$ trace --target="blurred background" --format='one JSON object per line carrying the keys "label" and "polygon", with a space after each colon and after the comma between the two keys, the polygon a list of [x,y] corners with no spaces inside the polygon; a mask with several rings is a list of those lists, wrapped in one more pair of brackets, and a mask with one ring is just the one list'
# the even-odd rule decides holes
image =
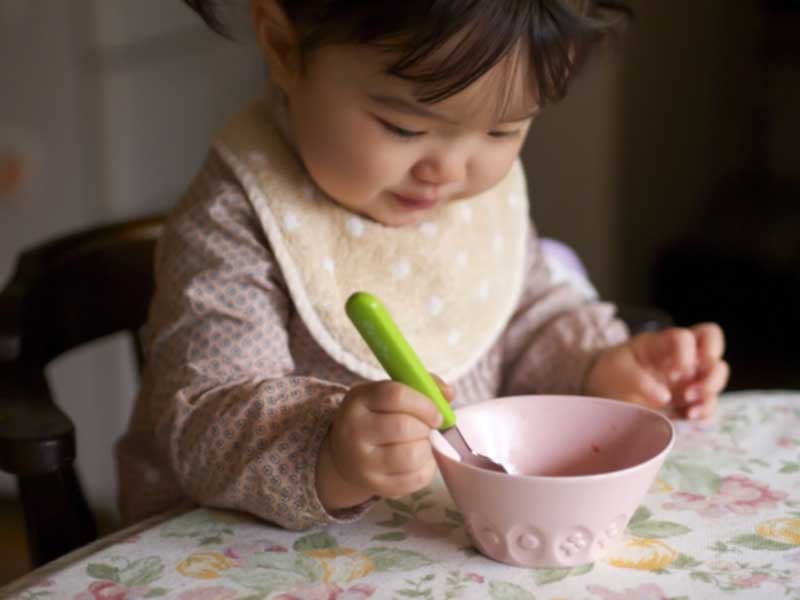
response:
{"label": "blurred background", "polygon": [[[621,303],[653,305],[668,311],[679,324],[717,319],[727,330],[733,389],[800,387],[800,312],[794,309],[800,282],[800,0],[630,0],[638,17],[618,49],[593,61],[575,83],[568,99],[544,112],[533,128],[523,155],[531,189],[533,215],[540,234],[562,240],[576,249],[602,296]],[[0,282],[7,280],[18,252],[27,246],[74,229],[164,210],[175,202],[204,157],[211,137],[227,116],[263,89],[264,69],[248,40],[232,43],[212,34],[177,0],[0,0]],[[56,361],[49,374],[61,407],[79,423],[79,471],[91,502],[98,510],[104,532],[117,525],[112,445],[127,422],[137,381],[124,340],[112,338]],[[0,476],[0,584],[26,571],[24,527],[15,503],[13,478]]]}

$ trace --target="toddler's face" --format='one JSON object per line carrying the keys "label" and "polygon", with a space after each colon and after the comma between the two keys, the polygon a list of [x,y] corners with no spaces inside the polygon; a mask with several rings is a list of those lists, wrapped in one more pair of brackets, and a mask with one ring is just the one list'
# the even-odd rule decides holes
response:
{"label": "toddler's face", "polygon": [[[289,102],[290,120],[302,158],[315,183],[340,205],[388,226],[403,226],[423,221],[429,212],[444,203],[474,196],[492,187],[507,174],[521,148],[537,105],[531,94],[527,69],[508,69],[510,63],[502,63],[464,91],[431,106],[414,101],[412,83],[384,74],[385,58],[377,50],[350,46],[327,46],[313,52],[304,70],[284,86]],[[497,109],[503,102],[508,76],[516,79],[503,112]]]}

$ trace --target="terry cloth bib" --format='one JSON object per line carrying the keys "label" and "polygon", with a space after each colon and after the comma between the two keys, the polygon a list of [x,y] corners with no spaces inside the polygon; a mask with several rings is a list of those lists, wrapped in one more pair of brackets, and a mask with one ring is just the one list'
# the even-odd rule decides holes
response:
{"label": "terry cloth bib", "polygon": [[294,305],[314,339],[334,360],[365,379],[384,379],[386,374],[347,317],[344,303],[354,291],[368,291],[381,299],[428,369],[451,382],[470,370],[499,338],[517,305],[523,284],[528,223],[528,203],[523,172],[518,160],[501,183],[479,196],[443,206],[418,225],[391,228],[357,215],[336,204],[315,185],[277,125],[268,102],[261,100],[234,118],[215,142],[215,149],[236,174],[260,220],[285,279]]}

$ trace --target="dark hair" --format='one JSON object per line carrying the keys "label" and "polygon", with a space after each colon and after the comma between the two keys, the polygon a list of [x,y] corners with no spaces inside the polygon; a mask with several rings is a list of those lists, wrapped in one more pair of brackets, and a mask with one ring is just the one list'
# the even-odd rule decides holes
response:
{"label": "dark hair", "polygon": [[[618,24],[633,15],[621,0],[404,0],[400,1],[354,0],[279,0],[286,14],[299,32],[302,56],[325,44],[350,43],[365,44],[391,51],[396,58],[387,68],[387,73],[418,84],[418,99],[424,103],[435,103],[463,90],[491,69],[522,42],[535,74],[539,104],[563,99],[570,80],[592,47],[612,33]],[[206,23],[221,34],[226,34],[216,9],[226,0],[183,0],[200,15]],[[426,57],[457,36],[461,36],[451,50],[433,67],[425,64]]]}

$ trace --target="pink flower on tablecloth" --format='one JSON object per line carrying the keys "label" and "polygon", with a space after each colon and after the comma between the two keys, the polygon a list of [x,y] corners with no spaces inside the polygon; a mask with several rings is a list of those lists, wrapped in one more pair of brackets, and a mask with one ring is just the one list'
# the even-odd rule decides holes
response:
{"label": "pink flower on tablecloth", "polygon": [[793,449],[800,444],[797,439],[787,436],[782,436],[775,442],[779,447],[787,449]]}
{"label": "pink flower on tablecloth", "polygon": [[601,597],[604,600],[667,600],[667,596],[657,584],[642,584],[635,588],[628,588],[619,592],[614,591],[602,586],[592,585],[587,586],[587,590],[591,593]]}
{"label": "pink flower on tablecloth", "polygon": [[178,596],[178,600],[233,600],[238,594],[237,590],[222,586],[214,586],[212,587],[205,587],[187,591]]}
{"label": "pink flower on tablecloth", "polygon": [[289,592],[278,596],[271,600],[362,600],[371,597],[376,590],[374,586],[367,584],[361,583],[350,587],[346,591],[334,584],[322,584],[310,586],[302,586],[295,588]]}
{"label": "pink flower on tablecloth", "polygon": [[120,544],[133,544],[138,542],[141,538],[141,534],[134,534],[117,542]]}
{"label": "pink flower on tablecloth", "polygon": [[734,571],[739,567],[735,563],[731,561],[719,560],[713,560],[705,563],[705,566],[709,569],[716,572],[721,572]]}
{"label": "pink flower on tablecloth", "polygon": [[109,580],[99,580],[90,584],[87,590],[74,596],[74,600],[138,600],[144,597],[149,592],[149,588],[143,587],[137,587],[131,588]]}
{"label": "pink flower on tablecloth", "polygon": [[764,582],[770,580],[770,576],[762,573],[758,573],[745,577],[737,577],[733,578],[733,582],[740,588],[757,588]]}
{"label": "pink flower on tablecloth", "polygon": [[485,579],[484,577],[476,573],[471,572],[466,575],[466,579],[472,581],[476,583],[484,583]]}
{"label": "pink flower on tablecloth", "polygon": [[663,508],[670,510],[691,510],[702,516],[711,518],[723,516],[728,513],[743,515],[754,515],[759,509],[775,507],[777,502],[786,498],[788,494],[784,492],[770,490],[768,485],[751,479],[742,475],[734,475],[723,478],[718,492],[712,496],[705,496],[684,492],[675,492],[669,497],[673,500],[664,504]]}
{"label": "pink flower on tablecloth", "polygon": [[253,542],[232,544],[225,549],[224,554],[228,557],[237,560],[245,560],[254,554],[269,552],[288,552],[287,548],[270,540],[265,539]]}

